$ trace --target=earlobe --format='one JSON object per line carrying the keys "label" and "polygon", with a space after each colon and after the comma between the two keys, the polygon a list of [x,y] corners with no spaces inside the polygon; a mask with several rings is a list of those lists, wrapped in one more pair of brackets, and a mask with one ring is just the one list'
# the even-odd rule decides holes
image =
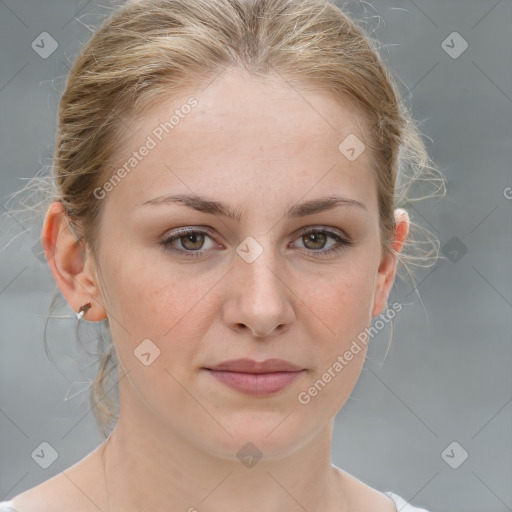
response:
{"label": "earlobe", "polygon": [[[383,256],[377,272],[373,306],[371,316],[375,317],[382,313],[395,279],[396,269],[398,259],[396,254],[386,252]],[[398,253],[401,251],[406,240],[409,230],[409,217],[407,211],[403,209],[395,209],[395,237],[391,245],[394,251]]]}
{"label": "earlobe", "polygon": [[53,276],[61,292],[74,311],[78,312],[84,304],[91,302],[92,307],[86,313],[87,320],[98,321],[106,318],[106,313],[101,301],[101,292],[95,278],[89,270],[88,254],[71,227],[70,222],[63,204],[59,202],[55,202],[50,205],[46,215],[41,234],[42,244]]}

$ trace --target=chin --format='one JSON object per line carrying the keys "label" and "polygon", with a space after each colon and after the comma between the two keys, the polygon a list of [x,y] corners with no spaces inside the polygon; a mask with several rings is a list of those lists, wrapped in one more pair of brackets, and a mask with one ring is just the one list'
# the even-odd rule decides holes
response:
{"label": "chin", "polygon": [[232,460],[240,459],[245,456],[262,457],[266,459],[281,458],[291,454],[309,441],[317,431],[305,430],[305,422],[298,416],[294,418],[297,412],[290,414],[293,408],[289,407],[284,410],[243,412],[217,419],[226,430],[221,427],[213,429],[209,428],[201,438],[206,450],[216,457]]}

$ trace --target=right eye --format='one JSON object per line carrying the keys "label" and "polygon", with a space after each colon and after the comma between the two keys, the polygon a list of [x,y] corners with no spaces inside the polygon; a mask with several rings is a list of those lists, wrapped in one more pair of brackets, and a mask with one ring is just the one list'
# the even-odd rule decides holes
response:
{"label": "right eye", "polygon": [[[205,250],[201,250],[207,237],[214,242],[208,232],[194,228],[181,228],[173,232],[163,240],[160,243],[166,251],[176,253],[185,257],[198,257],[204,255]],[[177,248],[173,245],[177,240],[182,247],[183,248]]]}

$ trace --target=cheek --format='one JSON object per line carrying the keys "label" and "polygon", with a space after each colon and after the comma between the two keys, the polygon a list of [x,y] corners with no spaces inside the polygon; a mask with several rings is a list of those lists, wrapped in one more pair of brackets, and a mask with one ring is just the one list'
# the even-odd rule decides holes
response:
{"label": "cheek", "polygon": [[315,342],[308,347],[313,350],[315,364],[310,378],[297,397],[299,407],[316,417],[327,419],[341,408],[350,395],[357,381],[364,363],[367,347],[364,338],[365,329],[371,324],[371,310],[374,281],[369,266],[362,265],[360,260],[358,265],[348,266],[326,279],[316,280],[316,287],[310,283],[301,290],[301,296],[308,297],[303,315],[308,319],[309,330],[308,337]]}
{"label": "cheek", "polygon": [[112,283],[112,290],[119,299],[118,307],[120,322],[112,320],[110,324],[120,364],[128,374],[125,383],[125,402],[131,401],[136,396],[158,416],[165,420],[166,411],[175,411],[176,404],[189,403],[190,397],[185,390],[193,388],[193,373],[191,369],[196,363],[197,355],[206,327],[210,320],[201,317],[201,312],[204,307],[198,299],[203,295],[178,278],[171,279],[162,276],[162,270],[154,266],[141,269],[132,263],[123,277],[120,273]]}
{"label": "cheek", "polygon": [[[129,371],[133,382],[154,389],[168,388],[174,382],[172,376],[184,385],[190,378],[190,368],[197,363],[202,340],[214,320],[215,306],[212,302],[214,293],[207,293],[214,288],[220,277],[213,273],[187,277],[174,265],[162,263],[159,258],[149,263],[145,251],[135,251],[125,246],[124,257],[116,262],[114,258],[107,260],[109,267],[105,272],[108,277],[108,293],[115,304],[109,322],[119,359],[124,368]],[[155,360],[148,367],[144,367],[144,359]],[[149,356],[139,357],[149,352]]]}
{"label": "cheek", "polygon": [[123,338],[128,334],[135,339],[141,338],[150,338],[161,339],[171,334],[187,317],[194,308],[203,289],[208,286],[208,276],[196,283],[193,278],[187,278],[177,265],[170,264],[161,256],[155,257],[159,252],[159,248],[147,250],[140,249],[121,239],[116,250],[105,256],[104,273],[107,277],[107,292],[114,325],[117,324]]}
{"label": "cheek", "polygon": [[297,390],[296,403],[296,410],[300,413],[298,417],[303,417],[305,422],[323,425],[332,419],[342,408],[349,398],[361,373],[366,353],[366,349],[363,345],[356,354],[349,350],[350,360],[346,358],[347,351],[343,350],[335,351],[319,370],[304,386]]}
{"label": "cheek", "polygon": [[308,317],[316,318],[325,329],[326,336],[336,341],[335,345],[338,345],[349,338],[356,335],[371,322],[371,310],[374,288],[373,274],[369,266],[348,265],[336,271],[329,270],[328,275],[318,276],[305,282],[298,294],[304,298],[304,303],[310,310],[303,313]]}

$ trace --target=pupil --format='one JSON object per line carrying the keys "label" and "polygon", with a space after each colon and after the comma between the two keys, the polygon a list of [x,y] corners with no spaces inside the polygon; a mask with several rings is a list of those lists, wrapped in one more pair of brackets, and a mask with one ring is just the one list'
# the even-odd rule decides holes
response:
{"label": "pupil", "polygon": [[[192,234],[185,235],[184,238],[184,242],[185,248],[190,249],[198,249],[201,247],[202,243],[202,236],[201,234],[191,233]],[[191,241],[192,247],[187,246],[189,241],[190,243]],[[199,243],[198,241],[199,238]]]}
{"label": "pupil", "polygon": [[311,233],[307,235],[308,239],[313,242],[314,247],[312,248],[321,248],[325,242],[325,235],[324,235],[320,233]]}

